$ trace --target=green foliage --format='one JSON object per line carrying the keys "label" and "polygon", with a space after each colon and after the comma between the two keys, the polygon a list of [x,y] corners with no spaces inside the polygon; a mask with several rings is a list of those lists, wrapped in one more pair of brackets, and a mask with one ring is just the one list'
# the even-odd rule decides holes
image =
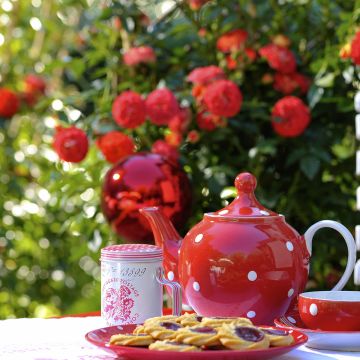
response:
{"label": "green foliage", "polygon": [[[0,10],[0,32],[4,37],[4,44],[0,47],[1,85],[21,91],[23,75],[36,71],[47,78],[48,94],[33,110],[25,109],[10,120],[1,120],[0,139],[0,210],[0,318],[31,316],[45,316],[99,309],[100,295],[98,258],[100,248],[112,242],[120,242],[107,225],[99,207],[102,178],[109,167],[93,143],[86,160],[77,165],[59,162],[51,145],[55,123],[74,124],[86,130],[90,138],[117,128],[111,116],[111,104],[116,95],[127,88],[146,95],[160,84],[165,84],[184,102],[189,104],[195,117],[196,105],[185,77],[195,67],[214,64],[223,67],[228,77],[239,85],[244,97],[241,113],[229,120],[228,125],[213,132],[201,132],[201,140],[194,144],[185,141],[180,148],[182,163],[192,182],[194,194],[193,214],[187,226],[191,226],[201,219],[203,213],[219,209],[234,195],[231,186],[236,175],[244,169],[253,172],[258,178],[257,198],[266,206],[286,215],[288,222],[302,233],[315,221],[327,218],[337,220],[352,229],[356,223],[354,163],[355,159],[353,95],[359,82],[349,63],[338,58],[339,48],[353,36],[359,16],[360,1],[307,0],[303,1],[260,1],[234,0],[210,1],[199,11],[191,11],[186,2],[178,1],[172,10],[161,15],[161,2],[150,2],[50,0],[17,0],[10,11]],[[282,138],[274,133],[270,124],[271,107],[282,96],[271,87],[261,82],[262,75],[273,72],[264,62],[259,61],[244,68],[227,71],[223,54],[217,53],[215,44],[218,37],[225,32],[237,28],[247,29],[254,49],[264,45],[275,35],[281,33],[289,37],[297,57],[299,70],[312,78],[313,82],[306,100],[311,109],[312,123],[304,134],[296,138]],[[344,267],[346,249],[336,234],[324,231],[315,242],[310,285],[317,288],[330,288]],[[133,69],[122,63],[122,51],[130,46],[147,45],[156,49],[157,63]],[[146,123],[132,132],[139,150],[148,150],[155,140],[163,137],[167,130]],[[34,17],[40,19],[42,26],[37,32],[29,25]],[[143,11],[151,17],[152,24],[146,27],[142,21]],[[198,129],[193,118],[190,129]],[[207,30],[204,36],[199,36],[199,30]],[[348,71],[347,82],[343,76],[343,71]]]}

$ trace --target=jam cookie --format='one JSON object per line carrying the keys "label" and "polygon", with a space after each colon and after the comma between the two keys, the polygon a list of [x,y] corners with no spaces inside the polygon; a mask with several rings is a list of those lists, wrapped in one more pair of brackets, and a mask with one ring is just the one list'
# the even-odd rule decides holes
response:
{"label": "jam cookie", "polygon": [[134,346],[147,346],[153,343],[155,341],[154,340],[150,335],[146,334],[119,334],[111,336],[109,344],[113,345]]}
{"label": "jam cookie", "polygon": [[162,316],[154,317],[146,319],[144,323],[144,325],[152,322],[155,321],[155,322],[160,321],[173,321],[177,322],[178,318],[179,318],[178,316],[170,315],[164,315]]}
{"label": "jam cookie", "polygon": [[133,334],[148,334],[145,332],[145,328],[144,325],[137,325],[137,327],[133,330]]}
{"label": "jam cookie", "polygon": [[168,351],[178,351],[182,352],[193,351],[201,351],[201,349],[195,346],[191,345],[184,344],[174,341],[167,340],[161,341],[158,340],[149,346],[149,350]]}
{"label": "jam cookie", "polygon": [[180,317],[175,321],[181,324],[183,326],[190,326],[199,325],[201,322],[203,318],[203,317],[198,315],[194,313],[190,314],[191,313],[186,313]]}
{"label": "jam cookie", "polygon": [[290,345],[294,343],[294,339],[287,331],[279,329],[265,329],[260,327],[260,329],[264,332],[266,336],[269,340],[271,346],[275,347],[280,346],[286,346]]}
{"label": "jam cookie", "polygon": [[204,326],[216,327],[220,327],[224,324],[231,324],[242,325],[247,326],[245,325],[253,326],[253,324],[249,319],[240,317],[203,317],[201,323]]}
{"label": "jam cookie", "polygon": [[181,328],[182,328],[182,326],[174,321],[166,320],[165,321],[161,320],[154,320],[147,323],[145,321],[144,325],[144,329],[146,333],[150,335],[155,339],[159,340],[172,339],[177,335],[177,330]]}
{"label": "jam cookie", "polygon": [[269,347],[269,340],[263,331],[253,326],[241,326],[233,324],[225,324],[217,330],[220,338],[220,342],[227,348],[234,350],[243,350],[260,349],[264,349]]}
{"label": "jam cookie", "polygon": [[204,326],[201,324],[190,327],[186,327],[178,330],[176,336],[176,341],[186,344],[189,344],[199,346],[207,346],[209,347],[221,345],[219,340],[218,329],[207,326]]}

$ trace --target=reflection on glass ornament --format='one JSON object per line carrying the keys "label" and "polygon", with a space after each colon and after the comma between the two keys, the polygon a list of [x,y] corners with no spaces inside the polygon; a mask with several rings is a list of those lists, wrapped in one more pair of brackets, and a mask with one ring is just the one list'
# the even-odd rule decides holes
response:
{"label": "reflection on glass ornament", "polygon": [[142,207],[160,206],[166,216],[171,219],[177,229],[181,228],[185,223],[190,215],[191,201],[191,186],[187,176],[177,163],[169,161],[160,155],[149,153],[138,153],[125,158],[111,168],[106,174],[103,186],[101,200],[103,213],[115,232],[128,242],[138,243],[153,242],[153,236],[147,221],[138,211]]}

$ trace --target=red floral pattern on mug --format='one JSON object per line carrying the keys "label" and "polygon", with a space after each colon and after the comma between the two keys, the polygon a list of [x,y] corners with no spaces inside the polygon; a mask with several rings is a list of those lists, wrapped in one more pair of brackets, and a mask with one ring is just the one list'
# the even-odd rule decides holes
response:
{"label": "red floral pattern on mug", "polygon": [[116,322],[129,323],[138,317],[138,314],[132,314],[132,311],[135,304],[133,297],[138,295],[135,289],[133,289],[131,285],[122,283],[118,289],[111,286],[106,289],[104,300],[104,309],[103,313],[106,320],[111,320]]}

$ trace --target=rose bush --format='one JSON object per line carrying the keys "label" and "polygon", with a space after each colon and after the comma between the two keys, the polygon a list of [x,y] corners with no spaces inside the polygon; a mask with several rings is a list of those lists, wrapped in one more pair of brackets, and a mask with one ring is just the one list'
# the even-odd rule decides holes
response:
{"label": "rose bush", "polygon": [[[217,210],[234,197],[233,180],[240,171],[251,170],[258,178],[257,196],[264,205],[286,215],[288,222],[301,232],[314,222],[324,218],[339,220],[351,229],[356,225],[354,162],[354,123],[353,96],[359,84],[355,67],[359,62],[358,5],[314,0],[305,2],[189,1],[177,2],[173,9],[154,1],[139,7],[134,2],[104,1],[99,7],[86,2],[53,0],[40,2],[17,0],[0,19],[1,88],[0,93],[1,145],[0,206],[2,213],[0,219],[0,317],[36,315],[40,316],[99,309],[99,249],[109,243],[123,241],[111,231],[100,209],[101,186],[107,169],[127,154],[144,151],[154,152],[180,164],[187,173],[193,188],[192,216],[182,233],[199,220],[204,212]],[[346,250],[335,234],[323,232],[314,243],[309,288],[330,288],[339,277],[346,261]]]}

